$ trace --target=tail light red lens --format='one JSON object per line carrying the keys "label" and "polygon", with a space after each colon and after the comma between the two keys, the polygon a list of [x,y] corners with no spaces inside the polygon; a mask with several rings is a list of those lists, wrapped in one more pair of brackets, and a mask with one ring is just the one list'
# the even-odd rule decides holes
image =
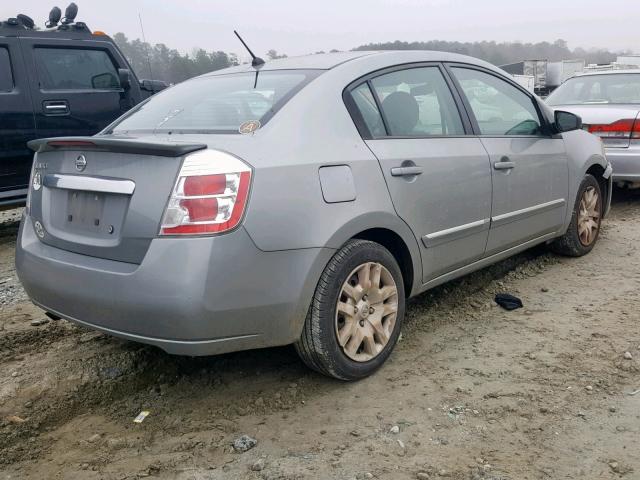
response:
{"label": "tail light red lens", "polygon": [[240,223],[246,207],[251,179],[251,168],[237,158],[227,153],[211,150],[203,150],[190,155],[185,159],[164,215],[160,235],[192,235],[221,233],[233,229]]}
{"label": "tail light red lens", "polygon": [[222,174],[216,175],[194,176],[185,178],[184,189],[185,195],[189,196],[210,195],[223,194],[226,188],[226,175]]}
{"label": "tail light red lens", "polygon": [[623,119],[609,124],[603,125],[593,124],[589,126],[589,132],[599,136],[602,138],[619,139],[640,138],[640,120],[634,119]]}

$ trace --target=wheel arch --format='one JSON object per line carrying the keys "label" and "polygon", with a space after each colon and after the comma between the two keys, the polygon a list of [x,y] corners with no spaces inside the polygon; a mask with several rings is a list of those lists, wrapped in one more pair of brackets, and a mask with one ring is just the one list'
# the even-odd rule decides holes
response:
{"label": "wheel arch", "polygon": [[340,249],[346,242],[354,238],[373,241],[382,245],[390,251],[398,263],[402,272],[405,285],[405,293],[407,297],[412,296],[421,285],[422,277],[422,261],[419,246],[413,233],[407,225],[397,215],[386,212],[371,212],[355,218],[340,228],[332,237],[329,243],[332,248]]}
{"label": "wheel arch", "polygon": [[612,192],[612,185],[610,179],[605,178],[605,174],[606,170],[600,163],[592,163],[586,170],[585,174],[590,174],[594,176],[600,187],[605,205],[604,210],[604,214],[608,213],[608,208]]}

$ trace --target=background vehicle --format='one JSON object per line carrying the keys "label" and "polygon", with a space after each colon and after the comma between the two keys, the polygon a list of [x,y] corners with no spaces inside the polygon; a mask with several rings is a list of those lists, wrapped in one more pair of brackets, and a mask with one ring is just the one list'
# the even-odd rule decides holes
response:
{"label": "background vehicle", "polygon": [[37,138],[70,135],[93,135],[130,108],[166,86],[161,82],[146,80],[139,82],[126,60],[110,37],[101,32],[92,33],[85,24],[68,17],[60,25],[54,24],[46,31],[34,30],[29,18],[20,16],[0,23],[0,208],[24,203],[33,156],[27,145],[28,141]]}
{"label": "background vehicle", "polygon": [[[37,153],[26,214],[21,224],[16,254],[16,270],[29,296],[47,312],[124,338],[149,343],[175,354],[200,355],[294,343],[305,363],[322,373],[346,380],[360,379],[376,370],[390,354],[400,333],[406,298],[543,242],[568,255],[583,255],[593,248],[610,201],[609,168],[598,139],[580,129],[580,118],[568,112],[553,111],[495,67],[465,56],[435,52],[330,53],[276,61],[259,67],[241,66],[208,74],[172,87],[132,110],[96,136],[49,139],[30,142]],[[262,116],[255,118],[256,104],[271,104]]]}
{"label": "background vehicle", "polygon": [[632,185],[640,183],[640,70],[615,70],[580,75],[568,80],[549,96],[546,101],[550,106],[573,112],[582,117],[585,129],[601,138],[605,146],[607,158],[612,164],[614,182],[623,185]]}

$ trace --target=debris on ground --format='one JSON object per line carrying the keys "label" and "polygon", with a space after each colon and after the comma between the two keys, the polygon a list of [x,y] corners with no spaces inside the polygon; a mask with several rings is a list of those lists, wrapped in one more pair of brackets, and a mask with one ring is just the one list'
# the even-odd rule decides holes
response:
{"label": "debris on ground", "polygon": [[18,424],[20,424],[26,422],[26,420],[16,415],[11,415],[6,418],[6,419],[9,423]]}
{"label": "debris on ground", "polygon": [[149,411],[142,411],[134,418],[133,422],[139,424],[143,422],[150,413]]}
{"label": "debris on ground", "polygon": [[260,458],[251,465],[251,470],[257,472],[262,471],[265,467],[266,462],[264,458]]}
{"label": "debris on ground", "polygon": [[30,324],[32,326],[41,326],[47,324],[49,321],[49,319],[45,318],[41,318],[43,319],[36,319],[31,321]]}
{"label": "debris on ground", "polygon": [[523,308],[523,304],[521,299],[510,294],[504,293],[500,293],[495,295],[495,302],[500,306],[505,309],[509,311],[521,308]]}
{"label": "debris on ground", "polygon": [[246,452],[253,448],[257,445],[257,440],[247,435],[243,435],[236,439],[233,443],[233,448],[235,452],[242,453]]}

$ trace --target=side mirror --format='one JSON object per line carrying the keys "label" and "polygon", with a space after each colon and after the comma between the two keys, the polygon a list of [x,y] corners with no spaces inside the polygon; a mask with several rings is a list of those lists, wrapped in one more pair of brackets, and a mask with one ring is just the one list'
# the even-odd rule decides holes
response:
{"label": "side mirror", "polygon": [[120,85],[117,78],[110,72],[105,73],[101,74],[91,77],[92,89],[119,89]]}
{"label": "side mirror", "polygon": [[149,92],[153,94],[165,89],[169,86],[167,83],[161,80],[154,80],[144,79],[140,81],[140,86],[142,90]]}
{"label": "side mirror", "polygon": [[555,124],[556,128],[560,133],[569,131],[578,130],[582,128],[582,120],[579,116],[569,112],[563,111],[554,111]]}
{"label": "side mirror", "polygon": [[118,73],[120,85],[125,91],[130,89],[131,85],[130,80],[130,70],[128,69],[118,69]]}

